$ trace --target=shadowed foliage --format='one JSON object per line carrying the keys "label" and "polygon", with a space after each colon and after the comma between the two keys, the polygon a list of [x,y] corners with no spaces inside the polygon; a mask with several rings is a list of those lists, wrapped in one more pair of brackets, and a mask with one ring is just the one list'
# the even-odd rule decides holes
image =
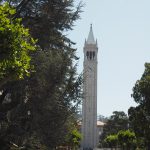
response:
{"label": "shadowed foliage", "polygon": [[10,5],[16,8],[16,12],[13,16],[13,19],[22,17],[22,22],[25,27],[29,28],[29,31],[33,38],[37,39],[37,51],[31,54],[31,64],[34,65],[34,72],[28,77],[24,78],[24,80],[6,83],[2,88],[3,91],[0,97],[3,103],[8,95],[11,100],[10,110],[4,110],[5,116],[4,115],[5,123],[5,129],[3,129],[4,134],[1,137],[5,143],[14,143],[20,147],[25,147],[28,149],[35,149],[34,143],[40,143],[37,145],[43,145],[51,149],[64,143],[64,137],[70,133],[70,124],[68,124],[68,120],[73,117],[80,102],[82,95],[81,87],[82,77],[78,75],[76,70],[77,66],[76,64],[78,59],[75,53],[76,49],[72,48],[74,44],[66,35],[67,31],[72,30],[73,24],[79,17],[82,6],[80,2],[76,7],[73,0],[66,1],[50,0],[20,0],[16,1],[8,1]]}

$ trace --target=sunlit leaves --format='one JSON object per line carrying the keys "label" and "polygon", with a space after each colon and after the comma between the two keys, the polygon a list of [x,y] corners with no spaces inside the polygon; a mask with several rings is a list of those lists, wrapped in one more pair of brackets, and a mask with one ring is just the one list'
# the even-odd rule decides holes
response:
{"label": "sunlit leaves", "polygon": [[13,19],[13,15],[14,15],[16,11],[7,4],[9,3],[6,3],[0,6],[0,53],[0,80],[7,78],[8,76],[12,76],[12,79],[20,79],[24,77],[25,75],[29,76],[30,72],[32,69],[30,62],[31,59],[29,55],[30,55],[30,52],[35,50],[36,49],[35,45],[36,41],[30,36],[28,29],[24,28],[24,27],[21,23],[21,19]]}

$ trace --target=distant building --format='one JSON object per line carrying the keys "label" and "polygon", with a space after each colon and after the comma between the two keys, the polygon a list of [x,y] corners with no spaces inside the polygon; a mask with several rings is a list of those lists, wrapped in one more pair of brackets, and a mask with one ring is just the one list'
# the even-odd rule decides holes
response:
{"label": "distant building", "polygon": [[100,139],[100,137],[103,132],[103,128],[105,124],[105,123],[101,121],[97,121],[97,127],[98,139]]}

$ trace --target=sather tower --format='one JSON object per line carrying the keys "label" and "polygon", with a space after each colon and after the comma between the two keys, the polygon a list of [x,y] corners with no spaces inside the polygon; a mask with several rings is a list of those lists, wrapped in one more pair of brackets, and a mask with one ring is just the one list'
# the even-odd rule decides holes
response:
{"label": "sather tower", "polygon": [[84,85],[83,91],[84,89],[84,95],[82,109],[82,133],[83,137],[82,142],[82,147],[83,149],[87,149],[91,148],[92,149],[96,147],[97,143],[97,120],[97,54],[98,52],[97,41],[94,40],[94,38],[92,29],[92,25],[91,25],[89,34],[87,40],[85,40],[84,51]]}

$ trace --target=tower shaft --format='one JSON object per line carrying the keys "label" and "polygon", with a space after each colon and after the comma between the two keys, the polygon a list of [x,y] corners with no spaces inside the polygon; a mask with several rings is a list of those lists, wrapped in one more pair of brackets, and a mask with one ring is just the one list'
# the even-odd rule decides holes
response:
{"label": "tower shaft", "polygon": [[87,41],[85,42],[84,49],[84,83],[83,87],[84,95],[82,107],[82,133],[83,137],[82,144],[82,148],[87,149],[87,148],[91,148],[92,149],[96,147],[98,139],[96,138],[98,137],[97,134],[97,53],[98,51],[97,44],[94,39],[92,28],[93,27],[91,27]]}

